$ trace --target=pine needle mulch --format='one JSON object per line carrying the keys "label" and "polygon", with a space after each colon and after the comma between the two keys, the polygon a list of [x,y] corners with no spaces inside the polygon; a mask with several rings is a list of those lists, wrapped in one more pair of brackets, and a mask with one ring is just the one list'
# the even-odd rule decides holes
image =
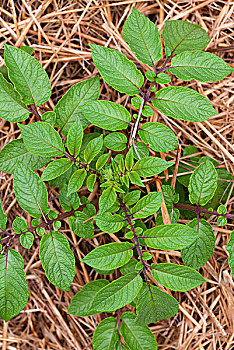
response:
{"label": "pine needle mulch", "polygon": [[[133,5],[157,24],[161,32],[164,20],[173,19],[187,20],[200,25],[207,31],[211,39],[207,50],[216,54],[233,66],[234,36],[234,1],[206,1],[158,0],[154,1],[74,0],[20,0],[1,0],[0,5],[0,65],[3,65],[3,42],[18,46],[25,45],[33,46],[36,56],[47,71],[54,91],[52,97],[45,106],[45,111],[53,108],[56,101],[66,92],[69,87],[83,79],[98,74],[91,59],[89,43],[95,43],[119,49],[129,58],[140,64],[121,37],[122,26]],[[2,350],[13,350],[40,349],[53,350],[92,349],[91,343],[93,331],[103,316],[79,318],[65,314],[72,297],[87,282],[101,277],[78,261],[92,248],[110,241],[120,239],[116,236],[98,233],[93,240],[80,239],[71,232],[68,225],[64,222],[61,230],[68,238],[77,260],[75,280],[69,292],[62,291],[51,285],[46,278],[41,266],[38,255],[39,238],[36,238],[32,249],[28,251],[24,250],[16,243],[15,248],[21,252],[25,261],[25,269],[30,292],[30,299],[25,309],[16,317],[7,323],[0,321],[0,346]],[[234,312],[233,283],[227,261],[228,256],[226,246],[234,223],[229,221],[225,227],[219,227],[212,216],[209,220],[213,227],[216,237],[216,248],[213,256],[200,271],[209,282],[189,292],[172,294],[180,301],[180,312],[172,319],[159,322],[151,328],[158,342],[158,349],[201,350],[231,350],[234,346]],[[217,83],[201,83],[193,81],[186,85],[195,89],[210,99],[219,114],[205,122],[199,123],[182,122],[169,118],[156,111],[151,121],[162,121],[175,131],[182,147],[193,144],[198,150],[199,154],[211,157],[219,162],[220,166],[234,174],[234,154],[233,150],[234,132],[234,90],[233,75]],[[24,216],[30,226],[30,218],[22,212],[15,199],[12,184],[12,177],[0,172],[0,195],[9,218],[8,227],[10,229],[12,221],[17,215]],[[1,148],[11,140],[19,136],[19,130],[16,125],[0,121],[0,144]],[[101,98],[123,103],[129,107],[130,101],[127,96],[122,96],[107,87],[101,79],[102,89]],[[162,262],[180,262],[180,252],[156,252],[154,257]],[[50,193],[51,208],[56,208],[58,204],[58,190],[52,189]],[[228,210],[233,213],[234,198],[229,194],[226,203]],[[90,200],[96,201],[97,188],[91,195]],[[185,85],[184,82],[173,80],[178,85]],[[82,188],[81,195],[87,195],[86,189]],[[234,188],[234,182],[229,182],[228,186]],[[170,152],[174,159],[177,153]],[[144,65],[140,65],[143,70],[148,68]]]}

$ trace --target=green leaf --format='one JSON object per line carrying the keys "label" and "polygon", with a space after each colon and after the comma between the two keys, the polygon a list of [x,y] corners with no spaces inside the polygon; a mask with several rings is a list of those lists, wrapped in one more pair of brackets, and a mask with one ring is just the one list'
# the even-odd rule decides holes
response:
{"label": "green leaf", "polygon": [[101,100],[103,101],[96,101],[89,103],[82,107],[82,111],[89,122],[98,127],[102,128],[106,130],[114,131],[119,130],[126,129],[131,121],[131,116],[127,109],[121,105],[117,104],[113,102],[107,101]]}
{"label": "green leaf", "polygon": [[110,154],[108,153],[106,154],[104,154],[100,156],[97,160],[96,165],[96,169],[99,170],[103,168],[103,167],[107,162],[110,156]]}
{"label": "green leaf", "polygon": [[48,157],[52,157],[56,156],[61,157],[63,156],[65,151],[63,143],[61,138],[57,131],[49,124],[45,122],[35,122],[37,123],[32,123],[28,125],[18,125],[21,131],[21,132],[25,146],[32,154]]}
{"label": "green leaf", "polygon": [[138,160],[140,155],[140,158],[144,158],[149,156],[149,150],[147,146],[148,145],[146,145],[142,142],[135,142],[135,146],[133,150],[134,156],[134,158]]}
{"label": "green leaf", "polygon": [[110,283],[106,280],[96,280],[90,282],[83,286],[83,287],[80,292],[77,293],[73,298],[69,306],[68,311],[67,313],[73,315],[83,317],[87,316],[94,315],[99,312],[97,312],[91,308],[91,305],[94,297],[99,290],[106,286],[106,285]]}
{"label": "green leaf", "polygon": [[123,226],[123,217],[122,217],[119,215],[113,215],[109,212],[104,212],[106,213],[96,215],[94,219],[95,220],[97,225],[103,232],[108,233],[113,233],[117,232],[121,230]]}
{"label": "green leaf", "polygon": [[135,190],[133,191],[132,191],[126,194],[123,198],[123,202],[127,205],[129,206],[134,204],[140,199],[141,191],[139,190]]}
{"label": "green leaf", "polygon": [[169,56],[173,53],[176,54],[180,53],[184,51],[191,51],[195,49],[200,50],[206,47],[210,39],[204,29],[201,29],[199,25],[195,25],[190,23],[186,21],[176,20],[170,20],[172,21],[167,21],[163,29],[162,34],[162,38],[164,42],[165,47],[167,56]]}
{"label": "green leaf", "polygon": [[32,247],[34,239],[34,235],[30,232],[26,232],[25,234],[21,234],[20,237],[20,242],[22,246],[26,249],[30,249]]}
{"label": "green leaf", "polygon": [[10,247],[7,256],[0,254],[0,318],[7,322],[12,318],[20,313],[20,311],[24,308],[28,301],[29,293],[27,288],[26,275],[24,271],[24,262],[19,252],[17,252]]}
{"label": "green leaf", "polygon": [[8,69],[9,76],[14,85],[16,89],[22,97],[25,104],[28,105],[34,104],[38,106],[42,104],[48,100],[51,94],[51,89],[50,82],[48,76],[46,72],[38,61],[27,53],[22,50],[6,44],[4,44],[4,57],[5,63]]}
{"label": "green leaf", "polygon": [[128,262],[131,258],[133,254],[133,244],[127,242],[119,243],[114,242],[109,244],[103,245],[96,248],[83,258],[82,261],[94,268],[106,270],[104,269],[114,269],[122,266]]}
{"label": "green leaf", "polygon": [[127,137],[122,133],[118,132],[114,132],[109,134],[105,137],[104,142],[105,147],[114,151],[122,151],[126,148],[127,144]]}
{"label": "green leaf", "polygon": [[94,185],[96,181],[97,176],[96,174],[92,174],[90,175],[89,175],[86,181],[86,184],[89,191],[92,192],[94,187]]}
{"label": "green leaf", "polygon": [[78,169],[72,176],[69,181],[68,186],[67,196],[69,196],[73,193],[78,191],[82,186],[87,174],[86,170],[84,169]]}
{"label": "green leaf", "polygon": [[123,27],[123,36],[124,40],[128,42],[131,49],[135,53],[137,58],[145,64],[152,66],[156,62],[160,60],[161,56],[162,45],[160,40],[157,26],[146,17],[135,9],[135,7],[133,7],[132,11],[125,23]]}
{"label": "green leaf", "polygon": [[1,73],[0,74],[0,118],[7,121],[12,122],[18,122],[26,120],[30,114],[26,107],[22,101],[17,91],[15,91],[11,83],[10,83],[5,79]]}
{"label": "green leaf", "polygon": [[120,92],[125,93],[130,96],[139,93],[139,91],[144,82],[144,78],[142,74],[136,67],[134,63],[127,59],[125,55],[120,52],[116,50],[107,48],[103,46],[91,44],[90,47],[91,47],[92,57],[95,65],[98,69],[100,74],[107,84],[111,85],[115,89]]}
{"label": "green leaf", "polygon": [[153,116],[154,112],[152,108],[151,107],[146,105],[146,106],[143,107],[142,111],[142,115],[146,117],[150,117]]}
{"label": "green leaf", "polygon": [[227,218],[223,217],[219,216],[221,217],[218,217],[217,222],[217,226],[223,226],[227,224]]}
{"label": "green leaf", "polygon": [[215,237],[212,226],[204,219],[199,219],[199,226],[198,224],[198,219],[194,219],[187,225],[197,232],[199,227],[199,235],[195,241],[190,245],[186,247],[181,250],[181,254],[182,260],[184,264],[193,268],[198,269],[204,265],[212,255],[215,247]]}
{"label": "green leaf", "polygon": [[133,147],[131,147],[127,153],[125,157],[125,163],[126,169],[130,171],[130,169],[131,171],[134,164],[134,160]]}
{"label": "green leaf", "polygon": [[27,221],[26,223],[25,219],[18,217],[16,217],[13,222],[12,225],[12,227],[15,233],[17,234],[21,234],[22,232],[26,232],[28,228],[27,225]]}
{"label": "green leaf", "polygon": [[136,272],[135,265],[136,267],[137,261],[133,259],[130,259],[127,263],[120,268],[120,272],[124,275],[125,275],[129,273]]}
{"label": "green leaf", "polygon": [[160,90],[156,93],[156,99],[152,100],[153,106],[161,110],[165,115],[170,116],[176,119],[181,119],[187,121],[200,122],[206,120],[217,113],[210,103],[205,97],[201,95],[196,91],[186,87],[178,86],[180,87],[173,86],[167,87]]}
{"label": "green leaf", "polygon": [[69,225],[74,233],[78,236],[87,239],[92,239],[94,235],[94,227],[92,221],[92,220],[87,221],[89,218],[90,217],[86,214],[81,212],[77,212],[76,211],[75,216],[71,216],[68,220]]}
{"label": "green leaf", "polygon": [[30,55],[32,55],[34,51],[34,49],[32,47],[28,46],[21,46],[20,49],[24,51]]}
{"label": "green leaf", "polygon": [[[138,109],[140,108],[141,102],[142,101],[141,97],[137,96],[135,96],[131,98],[131,103],[133,107],[133,108]],[[153,73],[155,77],[155,75],[152,71],[151,73]],[[146,76],[147,71],[145,74]]]}
{"label": "green leaf", "polygon": [[51,162],[49,164],[45,169],[42,174],[41,179],[43,181],[48,181],[53,179],[59,176],[67,171],[73,164],[70,159],[65,158],[61,158]]}
{"label": "green leaf", "polygon": [[83,136],[83,129],[79,118],[78,116],[69,130],[67,137],[67,147],[70,154],[75,157],[79,154],[82,142]]}
{"label": "green leaf", "polygon": [[69,246],[69,242],[65,236],[59,232],[53,231],[43,236],[40,243],[39,252],[39,256],[41,260],[42,266],[45,271],[46,275],[50,282],[56,286],[60,289],[68,291],[71,284],[74,278],[75,274],[75,259],[74,255]]}
{"label": "green leaf", "polygon": [[171,82],[171,79],[169,75],[164,73],[160,73],[158,74],[157,75],[156,82],[159,84],[166,84]]}
{"label": "green leaf", "polygon": [[4,78],[6,80],[10,83],[11,83],[10,78],[9,80],[8,69],[6,66],[7,65],[4,65],[0,67],[0,72]]}
{"label": "green leaf", "polygon": [[103,135],[101,134],[100,136],[95,138],[89,142],[84,152],[84,158],[87,163],[90,163],[101,150],[103,145]]}
{"label": "green leaf", "polygon": [[231,269],[232,276],[234,277],[234,232],[233,230],[230,234],[230,238],[226,248],[228,252],[229,256],[228,263]]}
{"label": "green leaf", "polygon": [[157,287],[153,285],[150,285],[150,291],[146,283],[141,290],[137,299],[136,311],[138,316],[136,322],[136,323],[143,324],[155,323],[160,320],[167,319],[173,317],[178,311],[179,305],[176,299],[166,293],[162,291]]}
{"label": "green leaf", "polygon": [[55,125],[56,116],[54,111],[48,111],[46,112],[41,116],[41,120],[45,122],[46,122],[51,125]]}
{"label": "green leaf", "polygon": [[68,186],[65,186],[60,190],[59,195],[59,200],[60,204],[65,211],[69,211],[73,209],[75,209],[75,210],[79,208],[80,202],[78,194],[75,192],[68,196],[67,187]]}
{"label": "green leaf", "polygon": [[23,142],[23,139],[16,139],[18,140],[13,140],[6,144],[7,145],[1,149],[0,154],[0,170],[6,173],[10,174],[14,173],[14,171],[18,161],[19,161],[29,166],[29,168],[33,170],[37,170],[41,168],[50,161],[51,157],[43,157],[36,155],[31,154],[26,148]]}
{"label": "green leaf", "polygon": [[129,174],[129,178],[131,182],[139,186],[144,187],[144,185],[141,180],[140,175],[135,171],[131,171]]}
{"label": "green leaf", "polygon": [[99,312],[105,312],[103,311],[111,312],[115,311],[128,304],[132,302],[139,292],[143,284],[142,279],[139,274],[131,273],[126,275],[115,280],[100,290],[95,296],[93,301],[92,308],[94,308]]}
{"label": "green leaf", "polygon": [[143,125],[141,130],[139,130],[139,135],[143,141],[144,142],[149,144],[152,149],[158,152],[166,152],[177,149],[178,147],[178,143],[177,138],[173,131],[166,126],[161,123],[153,122],[148,122]]}
{"label": "green leaf", "polygon": [[13,185],[16,198],[21,208],[28,212],[32,216],[36,218],[41,219],[42,213],[45,215],[49,212],[48,201],[48,195],[47,190],[45,184],[41,181],[40,177],[36,174],[24,164],[19,161],[15,169],[13,180]]}
{"label": "green leaf", "polygon": [[5,214],[3,210],[2,204],[2,200],[0,198],[0,228],[5,231],[6,230],[7,216]]}
{"label": "green leaf", "polygon": [[55,107],[56,119],[56,125],[61,131],[64,136],[66,136],[69,130],[76,120],[78,118],[80,118],[82,126],[84,129],[89,125],[83,116],[80,108],[88,103],[88,102],[97,100],[100,94],[100,90],[99,77],[98,77],[91,78],[73,85],[67,92],[59,101]]}
{"label": "green leaf", "polygon": [[178,250],[183,248],[189,245],[195,241],[199,237],[199,233],[194,230],[188,226],[180,224],[170,224],[166,225],[161,225],[145,231],[143,237],[144,235],[146,245],[150,247],[155,249],[168,250]]}
{"label": "green leaf", "polygon": [[208,52],[200,51],[192,51],[190,52],[184,52],[172,58],[171,64],[172,68],[169,69],[169,73],[170,72],[180,79],[187,81],[194,79],[204,82],[211,81],[218,81],[224,78],[234,70],[234,69],[219,57],[214,54]]}
{"label": "green leaf", "polygon": [[121,315],[121,320],[122,318],[123,322],[120,328],[120,332],[125,342],[131,350],[157,350],[157,343],[153,334],[147,326],[136,323],[136,320],[137,316],[130,312],[126,312]]}
{"label": "green leaf", "polygon": [[140,199],[137,203],[131,210],[131,212],[135,218],[146,218],[151,215],[152,215],[157,212],[160,208],[161,204],[161,192],[150,192],[149,194]]}
{"label": "green leaf", "polygon": [[175,163],[169,162],[168,162],[160,158],[152,157],[146,157],[137,161],[133,168],[133,171],[136,171],[142,177],[150,177],[158,174],[162,172]]}
{"label": "green leaf", "polygon": [[116,350],[116,345],[118,341],[117,320],[113,317],[109,317],[105,319],[101,321],[101,322],[95,330],[93,337],[93,350],[105,350],[103,349],[110,350]]}
{"label": "green leaf", "polygon": [[99,206],[100,214],[101,214],[107,210],[115,203],[117,196],[115,191],[113,187],[111,186],[102,192],[102,194],[99,199]]}
{"label": "green leaf", "polygon": [[189,199],[192,204],[198,204],[203,206],[213,197],[217,187],[217,181],[218,177],[217,172],[212,162],[207,160],[196,168],[190,178],[189,185],[188,190],[189,188]]}
{"label": "green leaf", "polygon": [[194,288],[206,281],[198,272],[190,267],[180,265],[171,263],[160,263],[158,264],[152,264],[152,269],[153,267],[152,273],[154,278],[157,282],[165,287],[175,291],[179,291],[183,292]]}

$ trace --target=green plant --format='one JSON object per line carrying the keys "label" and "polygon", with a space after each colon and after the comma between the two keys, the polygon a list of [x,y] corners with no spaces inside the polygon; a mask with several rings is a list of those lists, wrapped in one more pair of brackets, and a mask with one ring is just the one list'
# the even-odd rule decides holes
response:
{"label": "green plant", "polygon": [[[207,157],[193,156],[198,152],[194,146],[185,147],[183,155],[188,157],[190,175],[183,175],[184,169],[183,162],[173,161],[170,152],[178,149],[178,140],[173,131],[162,123],[147,121],[156,108],[167,116],[193,122],[203,121],[218,113],[209,101],[193,89],[182,86],[169,86],[159,89],[160,84],[168,84],[171,80],[169,73],[182,80],[218,81],[234,70],[218,56],[201,50],[207,45],[209,38],[205,31],[198,26],[184,21],[167,21],[162,33],[167,60],[158,68],[162,47],[157,27],[134,8],[123,28],[123,36],[136,56],[137,60],[149,67],[144,76],[136,65],[118,51],[97,45],[91,45],[93,60],[103,80],[119,92],[131,96],[132,114],[122,105],[109,101],[98,100],[100,94],[99,77],[88,79],[71,87],[56,105],[54,111],[47,111],[41,115],[37,108],[46,102],[51,94],[50,82],[46,73],[37,60],[30,56],[32,52],[6,45],[4,55],[6,66],[0,75],[0,117],[9,122],[18,122],[22,137],[7,144],[0,152],[0,170],[13,175],[13,187],[19,206],[32,217],[30,228],[22,217],[16,217],[9,232],[6,227],[7,218],[0,205],[1,250],[0,261],[0,317],[7,321],[18,314],[27,305],[28,293],[23,260],[19,252],[11,248],[11,244],[19,237],[21,246],[28,250],[32,247],[35,235],[40,237],[39,256],[47,277],[57,288],[69,290],[75,275],[75,258],[67,239],[59,230],[62,220],[66,218],[73,232],[84,239],[92,239],[96,229],[108,234],[117,234],[121,242],[108,243],[92,250],[81,260],[102,275],[110,274],[118,268],[118,278],[109,283],[107,279],[99,279],[86,284],[74,297],[68,310],[69,315],[86,316],[117,311],[117,317],[107,317],[99,325],[94,333],[93,349],[156,349],[157,345],[154,337],[147,325],[175,315],[179,309],[177,300],[164,291],[166,287],[174,291],[188,291],[206,281],[197,270],[211,257],[214,249],[215,239],[212,227],[206,219],[210,215],[216,215],[218,225],[223,225],[234,216],[228,213],[224,204],[229,190],[228,183],[233,177],[224,169],[217,168],[217,163]],[[154,249],[163,250],[181,250],[183,265],[172,263],[155,263]],[[59,192],[59,202],[63,211],[58,213],[49,209],[47,189],[51,186],[61,188]],[[84,196],[79,197],[78,192],[85,183],[89,192],[101,192],[96,206]],[[175,178],[178,172],[177,182],[170,185],[163,179],[163,172],[169,172]],[[233,234],[228,247],[230,265],[233,269]],[[187,225],[177,223],[180,215],[190,220]],[[46,165],[41,177],[34,172]],[[136,314],[124,307],[130,305],[136,308]],[[92,132],[83,134],[90,123]],[[166,160],[159,157],[161,153],[166,153]],[[167,223],[161,209],[167,212]],[[37,122],[31,122],[33,114]]]}

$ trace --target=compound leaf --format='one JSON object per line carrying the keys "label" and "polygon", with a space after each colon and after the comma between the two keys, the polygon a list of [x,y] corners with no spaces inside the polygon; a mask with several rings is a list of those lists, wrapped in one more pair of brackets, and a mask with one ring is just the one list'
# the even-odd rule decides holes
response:
{"label": "compound leaf", "polygon": [[96,101],[89,103],[82,107],[82,111],[89,122],[98,127],[108,130],[114,131],[119,130],[126,129],[131,121],[131,117],[130,114],[125,107],[122,106],[113,102],[102,100],[104,101]]}
{"label": "compound leaf", "polygon": [[139,131],[139,135],[143,141],[144,142],[149,144],[152,149],[158,152],[166,152],[177,149],[178,147],[178,143],[177,138],[173,131],[166,126],[161,123],[153,122],[147,122],[149,123],[145,123]]}
{"label": "compound leaf", "polygon": [[61,138],[57,131],[49,124],[45,122],[35,122],[37,123],[32,123],[28,125],[19,125],[25,146],[32,154],[34,154],[47,157],[51,157],[55,156],[62,157],[65,151],[63,143]]}
{"label": "compound leaf", "polygon": [[68,291],[71,284],[74,278],[75,274],[75,259],[74,255],[69,246],[69,242],[65,236],[59,232],[53,231],[44,235],[41,240],[39,250],[39,254],[43,268],[49,281],[60,289]]}
{"label": "compound leaf", "polygon": [[8,69],[9,76],[14,85],[16,89],[22,97],[25,104],[28,105],[34,104],[38,106],[42,104],[48,100],[51,94],[51,89],[50,82],[48,76],[46,72],[38,61],[23,50],[14,47],[6,44],[4,44],[4,57],[6,65]]}
{"label": "compound leaf", "polygon": [[160,225],[150,229],[146,230],[143,235],[145,240],[146,245],[150,247],[155,249],[168,250],[178,250],[183,248],[189,245],[195,241],[199,237],[199,233],[194,230],[188,226],[180,224],[169,224],[167,225]]}
{"label": "compound leaf", "polygon": [[131,212],[135,218],[145,218],[155,213],[160,209],[161,203],[161,192],[152,192],[150,193],[139,200],[135,206],[131,209]]}
{"label": "compound leaf", "polygon": [[170,86],[172,87],[167,87],[160,90],[156,93],[156,99],[152,100],[153,106],[161,110],[165,115],[170,116],[176,119],[181,119],[187,121],[200,122],[206,120],[217,113],[210,103],[205,97],[201,95],[196,91],[186,87],[182,87]]}
{"label": "compound leaf", "polygon": [[136,67],[134,63],[127,59],[125,55],[120,52],[116,50],[107,48],[103,46],[91,44],[90,47],[91,47],[92,57],[95,65],[98,69],[100,74],[105,81],[115,89],[130,96],[139,93],[140,88],[143,84],[144,78],[142,74]]}
{"label": "compound leaf", "polygon": [[131,350],[157,350],[157,343],[153,334],[150,330],[148,326],[139,324],[136,322],[137,316],[130,312],[126,312],[121,315],[121,318],[123,322],[120,328],[120,332],[125,342]]}
{"label": "compound leaf", "polygon": [[17,91],[15,91],[11,83],[10,83],[5,79],[1,73],[0,74],[0,117],[4,120],[11,122],[18,122],[26,120],[30,114],[26,107],[23,103]]}
{"label": "compound leaf", "polygon": [[39,219],[42,215],[42,212],[45,216],[49,212],[48,201],[48,195],[47,190],[45,185],[37,174],[32,171],[29,167],[19,161],[14,173],[13,180],[13,185],[16,198],[21,208],[28,212],[32,216]]}
{"label": "compound leaf", "polygon": [[80,108],[86,104],[91,101],[97,100],[100,94],[100,90],[99,77],[91,78],[73,85],[67,92],[59,101],[55,107],[56,119],[56,125],[60,130],[65,137],[69,130],[76,120],[78,118],[80,118],[81,124],[84,129],[88,126],[87,121],[82,114]]}
{"label": "compound leaf", "polygon": [[128,262],[131,258],[133,254],[133,244],[128,242],[118,243],[116,242],[100,246],[91,251],[87,256],[81,260],[90,266],[94,268],[105,270],[110,269],[114,269],[122,266]]}
{"label": "compound leaf", "polygon": [[199,227],[199,235],[194,242],[190,245],[182,249],[181,252],[182,261],[183,261],[185,265],[189,266],[195,269],[198,269],[204,265],[212,255],[215,247],[215,237],[212,226],[204,219],[199,219],[199,225],[198,225],[198,219],[194,219],[187,225],[197,232]]}
{"label": "compound leaf", "polygon": [[213,197],[217,187],[217,181],[218,177],[217,172],[214,165],[211,161],[207,160],[198,166],[194,171],[190,178],[189,185],[188,190],[189,188],[189,199],[192,204],[198,204],[203,206]]}
{"label": "compound leaf", "polygon": [[173,53],[178,54],[184,51],[191,51],[195,49],[200,50],[206,47],[210,39],[206,32],[199,25],[195,25],[190,23],[186,21],[178,20],[172,20],[168,22],[167,20],[162,32],[162,36],[164,43],[165,47],[166,55],[169,56]]}
{"label": "compound leaf", "polygon": [[195,270],[190,267],[180,265],[171,263],[160,263],[158,264],[153,264],[151,265],[153,269],[152,272],[154,279],[159,283],[165,287],[175,291],[179,291],[183,292],[194,288],[198,286],[206,280]]}
{"label": "compound leaf", "polygon": [[106,280],[96,280],[88,283],[74,296],[69,306],[68,310],[68,314],[72,314],[72,315],[84,317],[87,316],[94,315],[99,312],[97,312],[93,309],[91,307],[94,297],[99,290],[106,286],[109,282]]}
{"label": "compound leaf", "polygon": [[112,350],[116,350],[116,345],[118,341],[119,337],[118,338],[117,324],[117,320],[113,317],[109,317],[105,319],[101,321],[101,322],[96,329],[93,336],[93,350],[101,350],[105,349]]}
{"label": "compound leaf", "polygon": [[183,52],[176,56],[172,58],[171,64],[172,68],[169,69],[169,73],[170,72],[180,79],[187,81],[194,79],[204,82],[211,81],[218,81],[224,78],[234,70],[234,69],[219,57],[214,54],[208,52],[200,51],[192,51],[190,52]]}
{"label": "compound leaf", "polygon": [[27,288],[26,275],[24,271],[24,262],[19,252],[17,252],[10,247],[7,256],[0,253],[0,318],[5,320],[6,322],[15,316],[19,314],[22,309],[24,308],[28,301],[29,293]]}
{"label": "compound leaf", "polygon": [[138,294],[143,285],[142,279],[139,274],[134,273],[130,273],[126,275],[115,280],[100,290],[95,296],[93,301],[92,308],[95,308],[99,312],[105,312],[103,311],[111,312],[115,311],[128,304],[132,302],[133,300]]}
{"label": "compound leaf", "polygon": [[23,163],[33,170],[37,170],[41,168],[50,161],[51,157],[44,157],[30,153],[26,148],[24,144],[23,139],[17,139],[13,140],[6,144],[7,145],[1,149],[0,154],[0,170],[6,173],[11,174],[13,173],[18,161]]}
{"label": "compound leaf", "polygon": [[135,9],[135,7],[133,7],[132,11],[128,18],[125,22],[123,29],[123,37],[126,42],[128,42],[131,49],[135,53],[137,58],[145,64],[152,66],[155,62],[159,61],[161,57],[161,53],[162,45],[160,40],[157,26],[146,17]]}

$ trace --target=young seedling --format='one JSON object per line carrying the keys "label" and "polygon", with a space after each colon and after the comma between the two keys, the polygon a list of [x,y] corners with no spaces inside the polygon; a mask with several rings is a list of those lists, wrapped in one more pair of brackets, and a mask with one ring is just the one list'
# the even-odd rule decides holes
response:
{"label": "young seedling", "polygon": [[[178,301],[166,292],[166,288],[175,291],[188,291],[206,281],[197,270],[212,256],[215,244],[215,237],[211,224],[206,220],[209,215],[217,216],[217,225],[225,225],[228,219],[234,218],[224,205],[230,190],[229,183],[233,177],[212,159],[195,155],[197,151],[194,146],[186,146],[183,151],[183,156],[187,156],[187,170],[191,170],[192,175],[184,175],[184,162],[174,163],[175,153],[179,146],[177,137],[169,127],[162,123],[149,121],[156,108],[167,117],[192,122],[202,122],[217,114],[218,108],[194,89],[170,84],[176,78],[186,81],[194,79],[202,82],[220,81],[234,70],[217,55],[203,51],[209,41],[207,33],[198,25],[178,20],[166,21],[162,34],[166,58],[161,65],[162,45],[156,25],[134,8],[123,26],[123,37],[135,54],[137,62],[143,63],[148,70],[143,72],[121,52],[98,45],[90,45],[94,63],[105,82],[120,93],[131,96],[132,108],[128,109],[113,101],[99,100],[100,88],[98,76],[73,85],[58,102],[54,110],[41,114],[44,105],[51,96],[50,82],[45,71],[29,51],[4,44],[5,76],[0,73],[0,117],[11,123],[17,122],[22,137],[8,143],[0,152],[0,170],[13,176],[13,185],[16,199],[20,207],[32,217],[31,226],[21,217],[15,218],[12,228],[8,228],[6,216],[0,204],[1,253],[0,258],[0,318],[7,321],[20,313],[27,303],[29,294],[21,254],[22,248],[32,249],[35,236],[40,239],[39,256],[46,275],[50,282],[62,290],[68,291],[75,277],[75,258],[67,239],[59,230],[62,222],[66,217],[72,232],[84,239],[92,239],[95,231],[117,235],[119,240],[93,248],[82,260],[90,270],[94,269],[101,275],[100,279],[88,283],[73,297],[67,313],[82,317],[103,313],[103,319],[94,332],[93,350],[113,349],[152,350],[157,348],[157,343],[147,324],[175,316],[178,310]],[[161,250],[180,250],[183,264],[155,262],[154,249]],[[51,186],[59,188],[60,211],[52,211],[48,202],[48,192]],[[77,195],[83,192],[84,187],[98,197],[98,205],[91,204],[87,197]],[[175,168],[178,175],[175,185],[164,179],[164,171],[172,174]],[[233,233],[228,248],[230,265],[233,270],[234,259]],[[177,223],[181,215],[189,221],[187,225]],[[102,276],[113,273],[118,268],[111,282]],[[11,247],[20,241],[19,252]],[[107,317],[107,313],[118,311],[115,316]],[[84,131],[91,123],[90,132],[84,135]],[[128,304],[135,308],[135,312],[129,312]],[[170,223],[165,223],[165,210]],[[41,178],[36,171],[43,168]],[[33,114],[37,121],[31,123]]]}

